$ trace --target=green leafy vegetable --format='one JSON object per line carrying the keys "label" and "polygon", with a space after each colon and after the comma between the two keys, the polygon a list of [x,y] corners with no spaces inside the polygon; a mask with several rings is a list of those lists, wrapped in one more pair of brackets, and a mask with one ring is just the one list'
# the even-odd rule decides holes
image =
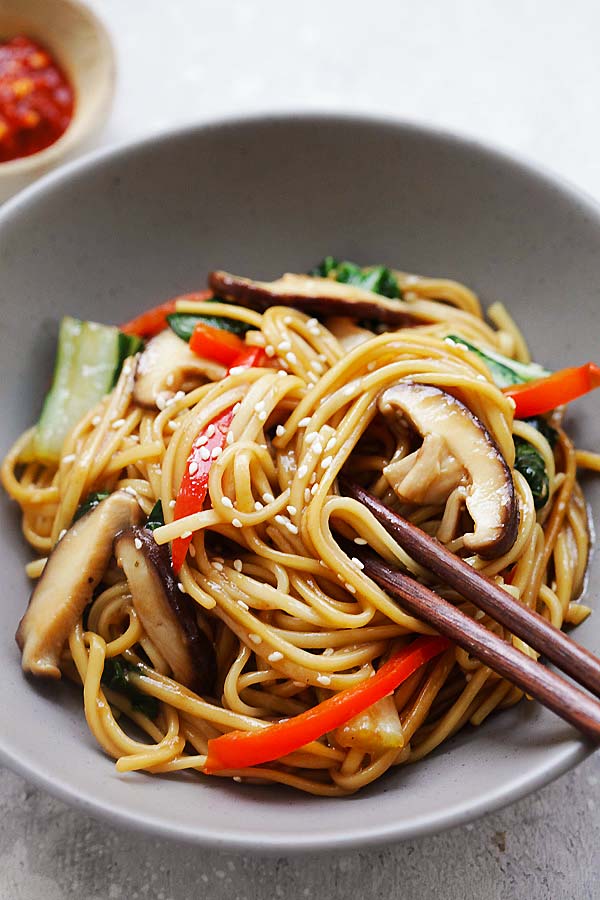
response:
{"label": "green leafy vegetable", "polygon": [[110,496],[110,492],[103,491],[101,492],[95,492],[88,495],[85,499],[78,507],[73,518],[73,522],[77,521],[90,511],[99,505],[99,503]]}
{"label": "green leafy vegetable", "polygon": [[531,489],[536,510],[542,508],[548,500],[549,494],[549,481],[543,459],[535,447],[525,440],[515,436],[514,441],[516,454],[514,468],[520,472],[528,483]]}
{"label": "green leafy vegetable", "polygon": [[554,449],[558,439],[558,433],[543,416],[538,416],[529,418],[523,420],[542,434],[548,442],[551,448]]}
{"label": "green leafy vegetable", "polygon": [[525,364],[509,358],[495,351],[486,348],[485,350],[471,343],[461,336],[453,334],[446,337],[446,341],[459,345],[474,353],[485,362],[489,369],[495,383],[498,387],[503,388],[516,384],[523,383],[545,377],[552,373],[535,363]]}
{"label": "green leafy vegetable", "polygon": [[193,314],[181,313],[174,313],[166,317],[169,325],[176,335],[188,343],[196,326],[200,322],[206,324],[212,327],[228,331],[239,336],[244,336],[248,330],[251,330],[252,326],[238,320],[228,318],[219,316],[202,316]]}
{"label": "green leafy vegetable", "polygon": [[137,671],[137,667],[129,663],[121,657],[106,658],[101,681],[106,687],[125,696],[130,702],[133,709],[154,720],[157,716],[159,711],[159,703],[156,698],[142,693],[129,681],[129,673]]}
{"label": "green leafy vegetable", "polygon": [[165,523],[161,500],[158,500],[151,511],[145,527],[153,532],[156,528],[163,526]]}
{"label": "green leafy vegetable", "polygon": [[331,256],[327,256],[309,273],[315,277],[329,277],[341,283],[346,283],[377,294],[393,299],[401,297],[401,292],[396,278],[390,269],[383,266],[362,267],[350,261],[339,261]]}

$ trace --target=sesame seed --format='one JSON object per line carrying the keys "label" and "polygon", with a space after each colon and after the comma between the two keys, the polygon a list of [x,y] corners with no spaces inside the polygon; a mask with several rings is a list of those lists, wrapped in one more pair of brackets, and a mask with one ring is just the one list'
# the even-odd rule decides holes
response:
{"label": "sesame seed", "polygon": [[198,447],[204,446],[208,441],[208,437],[205,435],[201,435],[195,442],[195,446]]}
{"label": "sesame seed", "polygon": [[216,446],[212,448],[211,457],[214,459],[218,458],[218,456],[220,456],[222,452],[222,448],[220,446]]}
{"label": "sesame seed", "polygon": [[280,651],[275,651],[268,655],[268,661],[272,662],[276,662],[281,660],[283,659],[283,655]]}
{"label": "sesame seed", "polygon": [[316,384],[319,380],[317,375],[310,371],[307,374],[307,379],[312,385]]}
{"label": "sesame seed", "polygon": [[213,561],[213,566],[216,570],[220,572],[223,571],[224,565],[220,562]]}
{"label": "sesame seed", "polygon": [[269,492],[265,492],[262,496],[264,502],[267,503],[273,503],[274,501],[274,496],[270,493]]}
{"label": "sesame seed", "polygon": [[273,346],[274,345],[269,344],[265,346],[265,354],[270,358],[274,356],[275,354],[275,350]]}
{"label": "sesame seed", "polygon": [[73,462],[76,458],[76,454],[74,453],[73,453],[65,455],[62,459],[62,463],[68,463],[66,464]]}
{"label": "sesame seed", "polygon": [[234,436],[233,431],[229,430],[227,434],[226,439],[226,443],[227,445],[231,445],[234,441]]}
{"label": "sesame seed", "polygon": [[185,593],[185,589],[184,586],[181,582],[178,582],[177,585],[179,591],[183,593]]}
{"label": "sesame seed", "polygon": [[192,535],[192,534],[191,530],[187,530],[182,533],[181,538],[184,539],[190,538]]}
{"label": "sesame seed", "polygon": [[355,537],[354,539],[354,543],[362,546],[367,545],[367,540],[361,537]]}
{"label": "sesame seed", "polygon": [[242,560],[240,559],[235,559],[233,563],[233,567],[237,572],[241,572],[243,568]]}
{"label": "sesame seed", "polygon": [[249,608],[248,604],[244,601],[240,599],[238,601],[237,599],[237,604],[243,609],[247,611],[249,610]]}
{"label": "sesame seed", "polygon": [[169,502],[169,508],[175,508],[176,504],[176,500],[175,499],[171,499]]}
{"label": "sesame seed", "polygon": [[371,372],[372,371],[375,369],[377,364],[376,361],[371,361],[367,366],[367,371]]}
{"label": "sesame seed", "polygon": [[311,361],[310,366],[316,373],[321,374],[323,371],[323,366],[321,362],[316,359],[315,359]]}
{"label": "sesame seed", "polygon": [[201,459],[205,461],[207,461],[210,457],[210,452],[207,447],[201,447],[200,450],[199,454]]}
{"label": "sesame seed", "polygon": [[198,463],[194,461],[193,461],[189,463],[188,470],[190,476],[193,476],[198,470]]}
{"label": "sesame seed", "polygon": [[265,403],[264,399],[259,401],[258,400],[254,407],[254,411],[258,413],[259,412],[265,409]]}
{"label": "sesame seed", "polygon": [[296,515],[297,511],[296,507],[292,505],[288,505],[286,508],[288,513],[291,515]]}
{"label": "sesame seed", "polygon": [[286,376],[287,374],[287,372],[283,369],[279,369],[277,373],[279,377],[280,376]]}
{"label": "sesame seed", "polygon": [[315,482],[311,488],[311,495],[314,496],[318,490],[320,486],[319,482]]}
{"label": "sesame seed", "polygon": [[167,387],[172,387],[174,383],[175,379],[174,375],[175,374],[171,373],[167,375],[166,382]]}
{"label": "sesame seed", "polygon": [[285,525],[286,529],[291,533],[295,535],[299,534],[299,530],[297,526],[293,523],[289,521],[285,523]]}
{"label": "sesame seed", "polygon": [[290,363],[290,365],[294,365],[297,364],[297,356],[292,352],[288,352],[285,357],[286,361]]}
{"label": "sesame seed", "polygon": [[239,411],[241,404],[242,403],[238,402],[233,406],[232,413],[232,415],[235,415]]}
{"label": "sesame seed", "polygon": [[277,348],[280,352],[284,353],[287,351],[291,350],[291,342],[288,340],[284,340],[279,343],[279,344]]}
{"label": "sesame seed", "polygon": [[364,564],[361,560],[356,557],[351,557],[351,562],[360,569],[364,569]]}
{"label": "sesame seed", "polygon": [[245,371],[245,367],[241,365],[239,365],[230,368],[228,374],[233,375],[237,375],[242,373]]}
{"label": "sesame seed", "polygon": [[317,455],[321,455],[323,452],[323,447],[319,439],[315,441],[313,441],[311,450],[312,449]]}
{"label": "sesame seed", "polygon": [[[298,427],[301,428],[307,427],[310,423],[311,419],[312,418],[308,416],[303,418],[298,422]],[[308,440],[310,436],[306,435],[306,439]],[[316,434],[314,431],[312,434]]]}
{"label": "sesame seed", "polygon": [[314,471],[311,475],[309,482],[310,485],[314,485],[317,480],[317,476],[315,472]]}
{"label": "sesame seed", "polygon": [[291,316],[290,317],[289,315],[284,317],[283,321],[285,325],[291,325],[293,320]]}
{"label": "sesame seed", "polygon": [[312,327],[320,325],[317,319],[313,317],[313,318],[308,319],[306,323],[307,327]]}
{"label": "sesame seed", "polygon": [[307,466],[303,464],[298,468],[297,473],[297,477],[301,478],[305,477],[308,472],[308,468]]}
{"label": "sesame seed", "polygon": [[282,425],[278,425],[276,429],[276,436],[279,437],[283,436],[285,433],[285,429]]}
{"label": "sesame seed", "polygon": [[331,681],[331,677],[326,675],[321,674],[317,676],[317,680],[320,684],[325,685],[330,685]]}
{"label": "sesame seed", "polygon": [[238,528],[242,528],[243,527],[242,522],[238,519],[240,518],[234,518],[231,523],[234,527]]}
{"label": "sesame seed", "polygon": [[177,430],[180,426],[181,424],[179,420],[169,420],[168,425],[169,429],[173,431]]}
{"label": "sesame seed", "polygon": [[124,488],[125,492],[129,493],[130,495],[136,497],[137,499],[137,494],[134,488],[130,486],[128,486]]}
{"label": "sesame seed", "polygon": [[206,430],[206,434],[207,438],[210,438],[214,436],[216,432],[216,426],[212,423],[210,424],[209,424]]}
{"label": "sesame seed", "polygon": [[58,540],[60,541],[66,534],[67,533],[67,529],[65,528],[63,529],[62,529],[58,536]]}
{"label": "sesame seed", "polygon": [[259,511],[263,509],[264,508],[262,503],[259,501],[255,501],[254,505],[254,509],[257,511]]}
{"label": "sesame seed", "polygon": [[304,491],[304,501],[307,505],[310,502],[311,498],[311,492],[309,488],[307,486]]}
{"label": "sesame seed", "polygon": [[324,649],[322,656],[329,657],[334,654],[334,649],[331,647]]}
{"label": "sesame seed", "polygon": [[239,776],[233,776],[232,780],[237,783],[242,783],[242,778]]}
{"label": "sesame seed", "polygon": [[94,426],[98,426],[101,422],[102,420],[100,415],[97,415],[92,418],[91,423]]}
{"label": "sesame seed", "polygon": [[321,462],[321,467],[325,469],[329,467],[330,467],[331,464],[333,460],[333,456],[326,456]]}
{"label": "sesame seed", "polygon": [[259,421],[263,422],[266,421],[267,417],[267,412],[263,410],[259,412],[257,418],[258,416]]}
{"label": "sesame seed", "polygon": [[327,451],[332,450],[336,443],[336,438],[333,437],[329,439],[329,440],[325,447],[326,452]]}
{"label": "sesame seed", "polygon": [[356,594],[356,588],[352,585],[350,583],[346,582],[345,584],[345,588],[352,594]]}
{"label": "sesame seed", "polygon": [[233,504],[232,500],[228,497],[227,496],[223,496],[222,500],[222,504],[228,508],[233,508]]}
{"label": "sesame seed", "polygon": [[253,633],[249,633],[248,637],[250,641],[257,645],[261,643],[262,643],[262,638],[257,634]]}
{"label": "sesame seed", "polygon": [[284,516],[279,514],[274,517],[276,522],[282,525],[286,525],[289,521],[289,519],[288,518]]}

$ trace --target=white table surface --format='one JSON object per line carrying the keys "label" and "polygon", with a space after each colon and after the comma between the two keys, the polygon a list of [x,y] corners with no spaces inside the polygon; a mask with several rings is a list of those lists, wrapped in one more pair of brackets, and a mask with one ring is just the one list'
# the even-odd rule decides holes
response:
{"label": "white table surface", "polygon": [[[97,145],[106,146],[190,122],[250,111],[322,109],[389,114],[453,129],[494,143],[547,166],[600,199],[600,62],[598,50],[600,7],[596,0],[420,0],[369,0],[301,0],[91,0],[114,34],[119,60],[119,83],[113,114]],[[121,832],[65,806],[6,770],[0,770],[0,900],[186,900],[200,896],[209,900],[321,900],[377,900],[429,898],[473,900],[575,900],[600,897],[599,808],[600,756],[594,758],[549,787],[499,813],[447,833],[378,851],[355,852],[323,858],[265,859],[206,851]]]}

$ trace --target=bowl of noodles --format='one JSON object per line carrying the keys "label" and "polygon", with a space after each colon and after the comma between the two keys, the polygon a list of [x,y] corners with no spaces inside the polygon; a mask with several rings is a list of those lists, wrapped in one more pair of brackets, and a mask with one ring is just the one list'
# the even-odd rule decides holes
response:
{"label": "bowl of noodles", "polygon": [[365,574],[360,554],[366,548],[421,581],[525,653],[534,651],[413,561],[357,499],[344,493],[342,478],[354,481],[510,594],[594,651],[600,643],[595,597],[600,575],[592,557],[594,515],[600,511],[597,398],[596,336],[600,274],[600,214],[594,205],[552,178],[493,150],[438,132],[388,121],[329,116],[281,116],[230,121],[182,131],[73,164],[11,201],[0,215],[3,290],[0,364],[4,399],[1,441],[4,581],[0,750],[7,763],[57,795],[122,824],[206,845],[293,852],[398,840],[464,822],[522,796],[573,766],[592,749],[573,730],[475,658],[436,634]]}

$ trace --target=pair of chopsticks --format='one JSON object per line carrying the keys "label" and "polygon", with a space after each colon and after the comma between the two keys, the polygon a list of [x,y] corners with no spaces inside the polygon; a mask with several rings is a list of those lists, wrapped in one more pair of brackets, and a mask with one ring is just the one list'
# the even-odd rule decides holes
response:
{"label": "pair of chopsticks", "polygon": [[[365,573],[394,598],[411,614],[425,622],[568,722],[595,743],[600,743],[600,702],[560,675],[537,662],[465,614],[435,592],[361,547],[352,544],[352,554],[362,561]],[[362,503],[375,517],[411,558],[456,590],[464,598],[483,610],[559,668],[580,685],[600,697],[600,659],[578,644],[536,612],[526,607],[423,531],[386,507],[362,487],[339,478],[341,493]]]}

